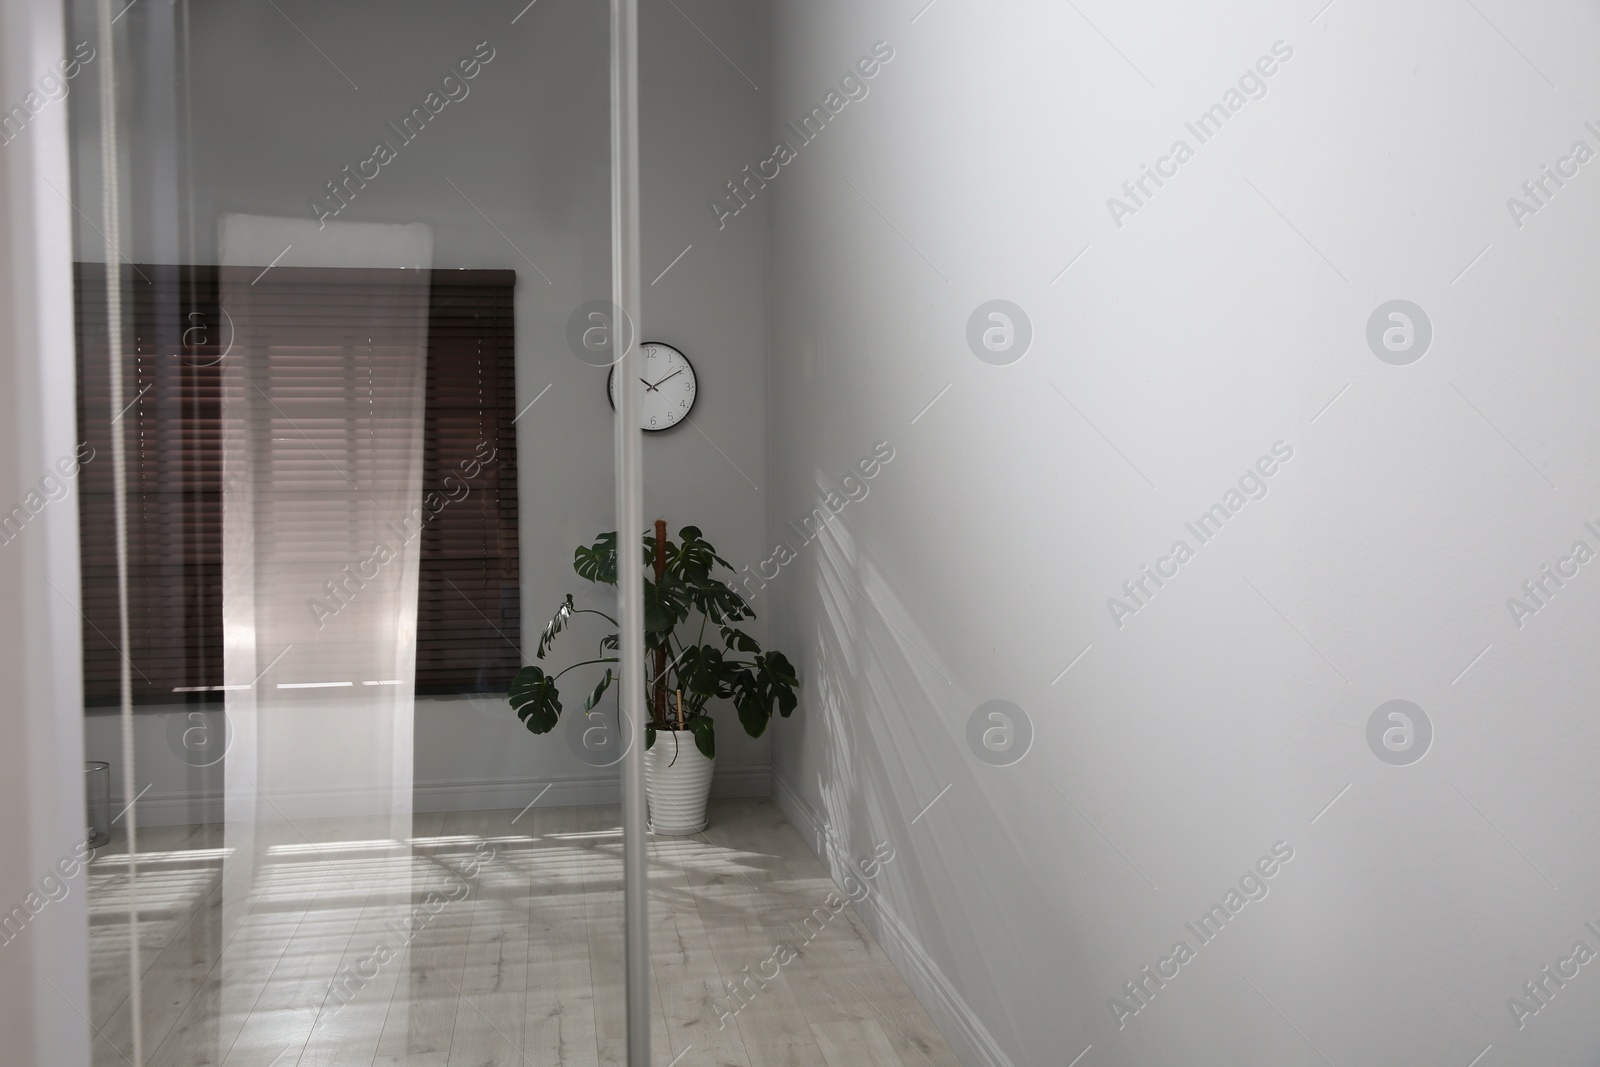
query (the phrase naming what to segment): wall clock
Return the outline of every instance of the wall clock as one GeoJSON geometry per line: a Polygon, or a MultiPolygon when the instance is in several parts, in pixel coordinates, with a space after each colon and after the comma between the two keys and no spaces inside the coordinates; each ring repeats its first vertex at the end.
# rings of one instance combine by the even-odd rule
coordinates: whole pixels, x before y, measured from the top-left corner
{"type": "MultiPolygon", "coordinates": [[[[672,346],[658,342],[646,342],[641,345],[640,359],[631,362],[644,387],[640,410],[640,428],[647,432],[658,432],[669,429],[683,421],[691,411],[697,395],[697,379],[694,369],[684,354],[672,346]]],[[[608,379],[608,395],[614,411],[616,407],[618,380],[617,367],[613,367],[608,379]]]]}

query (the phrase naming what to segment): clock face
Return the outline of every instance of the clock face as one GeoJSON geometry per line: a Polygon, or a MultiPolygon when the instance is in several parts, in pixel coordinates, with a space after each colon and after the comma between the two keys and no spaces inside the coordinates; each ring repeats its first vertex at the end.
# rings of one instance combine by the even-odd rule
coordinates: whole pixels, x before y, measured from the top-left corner
{"type": "MultiPolygon", "coordinates": [[[[645,342],[641,347],[639,359],[628,362],[640,379],[643,392],[640,409],[640,428],[647,432],[657,432],[671,428],[687,417],[693,406],[697,392],[697,381],[694,369],[682,352],[668,345],[657,342],[645,342]]],[[[618,368],[613,366],[608,383],[609,397],[614,410],[617,402],[618,368]]]]}

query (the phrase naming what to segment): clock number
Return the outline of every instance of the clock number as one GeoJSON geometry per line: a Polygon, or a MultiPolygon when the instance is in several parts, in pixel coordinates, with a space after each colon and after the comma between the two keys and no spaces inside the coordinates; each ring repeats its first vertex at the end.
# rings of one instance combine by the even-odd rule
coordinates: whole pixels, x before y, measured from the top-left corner
{"type": "MultiPolygon", "coordinates": [[[[686,418],[693,405],[697,390],[693,367],[683,355],[669,346],[648,342],[641,346],[637,371],[643,388],[642,409],[639,413],[639,428],[648,432],[657,432],[672,428],[686,418]]],[[[616,406],[618,390],[624,387],[614,366],[608,384],[608,390],[612,405],[616,406]]],[[[610,321],[607,316],[595,314],[593,332],[609,338],[610,321]]]]}

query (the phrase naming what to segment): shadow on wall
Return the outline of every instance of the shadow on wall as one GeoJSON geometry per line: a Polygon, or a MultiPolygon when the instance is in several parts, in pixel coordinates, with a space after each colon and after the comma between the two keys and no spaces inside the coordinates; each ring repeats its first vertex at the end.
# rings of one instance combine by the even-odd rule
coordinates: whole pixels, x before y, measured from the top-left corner
{"type": "MultiPolygon", "coordinates": [[[[975,772],[943,781],[929,775],[931,767],[975,767],[981,760],[968,757],[967,716],[950,711],[982,704],[951,680],[960,670],[945,660],[875,561],[845,523],[836,520],[816,542],[814,576],[795,595],[817,597],[823,619],[811,641],[817,659],[804,667],[803,713],[787,732],[786,743],[806,748],[822,810],[811,812],[827,840],[818,850],[836,880],[850,875],[849,858],[870,851],[875,842],[890,841],[899,858],[878,883],[879,894],[862,908],[863,916],[904,975],[937,969],[938,996],[960,998],[939,962],[962,958],[981,967],[987,989],[1015,980],[1018,961],[1036,958],[1041,929],[1065,936],[1079,928],[1040,908],[1032,918],[996,911],[994,901],[1021,898],[1043,903],[1062,894],[1048,889],[1029,856],[1038,846],[1024,840],[1004,813],[1017,802],[1002,795],[1028,784],[1020,775],[996,786],[975,772]],[[999,835],[1012,862],[980,864],[976,857],[995,855],[999,835]],[[896,944],[910,938],[912,961],[897,957],[896,944]]],[[[1010,1019],[990,1017],[992,1025],[1009,1028],[1010,1019]]],[[[1058,952],[1073,954],[1073,944],[1053,945],[1058,952]]],[[[801,789],[801,804],[810,804],[811,789],[801,789]]],[[[918,995],[928,1004],[929,991],[919,987],[918,995]]],[[[936,1019],[949,1016],[927,1004],[936,1019]]]]}

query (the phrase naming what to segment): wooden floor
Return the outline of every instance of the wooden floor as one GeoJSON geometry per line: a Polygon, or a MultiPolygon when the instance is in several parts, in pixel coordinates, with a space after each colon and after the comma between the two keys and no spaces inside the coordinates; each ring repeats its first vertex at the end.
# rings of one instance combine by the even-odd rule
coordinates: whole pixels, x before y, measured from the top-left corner
{"type": "MultiPolygon", "coordinates": [[[[150,829],[141,833],[139,879],[143,1039],[146,1062],[159,1067],[345,1067],[362,1064],[436,1067],[624,1064],[621,835],[614,806],[418,815],[404,844],[370,827],[316,820],[256,827],[253,842],[229,837],[216,825],[150,829]]],[[[775,807],[766,800],[712,802],[710,829],[694,838],[652,838],[650,879],[655,1064],[767,1067],[958,1067],[958,1060],[850,907],[822,923],[833,882],[775,807]],[[731,996],[725,984],[776,970],[731,996]],[[795,954],[781,969],[773,960],[780,942],[795,954]]],[[[90,865],[91,1005],[97,1065],[131,1064],[126,852],[115,839],[90,865]]]]}

